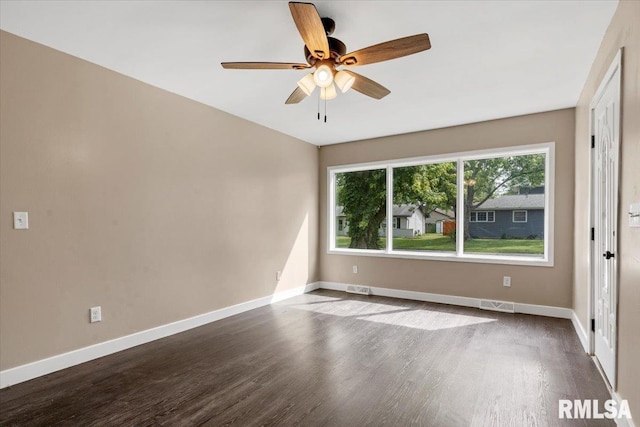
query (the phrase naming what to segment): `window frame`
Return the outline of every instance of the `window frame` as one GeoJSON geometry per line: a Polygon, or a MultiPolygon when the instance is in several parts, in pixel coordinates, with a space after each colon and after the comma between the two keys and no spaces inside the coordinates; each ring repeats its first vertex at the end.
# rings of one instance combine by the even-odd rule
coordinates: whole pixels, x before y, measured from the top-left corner
{"type": "MultiPolygon", "coordinates": [[[[395,258],[480,263],[554,267],[554,230],[555,142],[544,143],[451,153],[426,156],[333,166],[327,167],[327,254],[336,255],[373,256],[395,258]],[[501,157],[531,155],[532,154],[545,154],[544,196],[545,200],[544,235],[544,252],[542,257],[535,257],[518,254],[507,254],[495,255],[476,253],[464,253],[463,221],[456,221],[456,250],[448,252],[422,252],[393,250],[393,228],[391,222],[393,218],[393,168],[450,162],[457,163],[457,200],[464,200],[464,161],[501,157]],[[387,246],[382,249],[356,249],[336,247],[336,228],[335,206],[336,174],[349,172],[386,169],[386,194],[387,198],[386,229],[387,246]]],[[[464,203],[458,203],[456,218],[464,218],[464,203]]]]}
{"type": "Polygon", "coordinates": [[[521,210],[512,210],[512,223],[527,223],[528,221],[528,212],[527,210],[523,210],[519,209],[521,210]],[[516,212],[521,213],[519,212],[524,212],[524,219],[523,221],[519,221],[515,219],[515,216],[516,212]]]}

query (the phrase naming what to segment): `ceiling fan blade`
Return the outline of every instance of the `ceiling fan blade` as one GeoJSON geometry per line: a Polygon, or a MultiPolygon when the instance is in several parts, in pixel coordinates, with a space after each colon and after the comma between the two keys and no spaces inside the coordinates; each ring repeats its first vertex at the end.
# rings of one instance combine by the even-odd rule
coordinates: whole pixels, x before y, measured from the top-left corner
{"type": "Polygon", "coordinates": [[[406,37],[374,45],[343,55],[340,59],[341,64],[348,66],[365,65],[390,60],[409,55],[430,49],[431,46],[428,34],[425,33],[406,37]]]}
{"type": "Polygon", "coordinates": [[[381,99],[389,94],[391,92],[388,89],[376,82],[363,76],[353,72],[349,70],[342,70],[356,78],[351,88],[363,94],[371,97],[377,99],[381,99]]]}
{"type": "Polygon", "coordinates": [[[285,102],[285,104],[296,104],[300,102],[305,98],[307,97],[306,93],[300,88],[298,87],[293,91],[289,97],[285,102]]]}
{"type": "Polygon", "coordinates": [[[298,70],[310,68],[310,66],[306,64],[296,63],[286,63],[264,62],[223,62],[221,64],[223,68],[228,69],[289,69],[298,70]]]}
{"type": "Polygon", "coordinates": [[[320,59],[329,59],[330,55],[329,44],[324,26],[315,6],[311,3],[289,2],[289,6],[293,19],[306,46],[314,57],[320,59]]]}

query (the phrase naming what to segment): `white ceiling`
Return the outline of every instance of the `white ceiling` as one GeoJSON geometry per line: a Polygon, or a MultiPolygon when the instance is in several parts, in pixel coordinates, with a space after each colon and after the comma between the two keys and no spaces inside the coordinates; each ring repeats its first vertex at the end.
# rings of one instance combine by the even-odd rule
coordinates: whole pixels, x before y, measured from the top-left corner
{"type": "Polygon", "coordinates": [[[266,71],[223,70],[221,61],[265,61],[304,62],[302,42],[285,1],[72,1],[2,1],[0,5],[0,28],[32,40],[317,145],[328,144],[436,128],[575,106],[593,60],[618,1],[315,1],[321,16],[329,16],[337,22],[334,36],[346,43],[348,51],[404,36],[427,32],[431,37],[432,50],[383,63],[353,69],[391,89],[391,94],[380,101],[350,91],[327,103],[328,123],[317,122],[317,96],[312,96],[296,106],[283,104],[305,72],[284,70],[266,71]]]}

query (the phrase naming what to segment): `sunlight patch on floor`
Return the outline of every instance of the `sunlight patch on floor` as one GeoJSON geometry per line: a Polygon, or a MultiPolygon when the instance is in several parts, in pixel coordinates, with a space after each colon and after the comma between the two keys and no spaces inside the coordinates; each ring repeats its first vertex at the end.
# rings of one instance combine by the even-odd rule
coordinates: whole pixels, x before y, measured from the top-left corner
{"type": "Polygon", "coordinates": [[[342,299],[314,296],[313,300],[303,304],[291,304],[290,307],[302,310],[318,313],[343,317],[351,317],[360,320],[431,331],[493,322],[497,320],[493,318],[468,315],[424,309],[417,309],[396,305],[368,302],[346,299],[342,299]]]}
{"type": "Polygon", "coordinates": [[[304,310],[344,317],[351,317],[364,316],[383,313],[390,311],[407,310],[411,309],[400,306],[365,302],[353,300],[345,300],[340,299],[331,301],[322,301],[300,304],[296,304],[291,307],[293,307],[304,310]]]}
{"type": "Polygon", "coordinates": [[[464,315],[453,313],[423,310],[409,310],[401,312],[394,312],[378,314],[365,317],[358,317],[358,319],[398,326],[432,331],[493,322],[497,319],[464,315]]]}

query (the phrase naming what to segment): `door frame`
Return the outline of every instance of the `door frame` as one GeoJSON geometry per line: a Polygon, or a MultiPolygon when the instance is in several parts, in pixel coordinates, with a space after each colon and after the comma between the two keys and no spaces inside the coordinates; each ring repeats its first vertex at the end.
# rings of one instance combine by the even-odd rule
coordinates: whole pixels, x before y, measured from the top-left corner
{"type": "MultiPolygon", "coordinates": [[[[589,148],[591,144],[591,139],[595,134],[594,111],[608,84],[618,72],[616,78],[618,86],[618,113],[617,117],[618,135],[618,155],[617,164],[618,172],[615,187],[617,195],[616,229],[617,233],[615,253],[618,254],[619,243],[620,207],[619,181],[620,177],[620,156],[622,141],[622,96],[622,57],[623,51],[621,47],[616,54],[593,96],[589,105],[589,148]]],[[[595,332],[591,326],[591,324],[595,318],[595,257],[600,255],[595,253],[595,242],[589,238],[588,279],[588,346],[589,354],[595,358],[595,332]]],[[[595,224],[595,215],[594,211],[595,201],[595,184],[594,180],[595,164],[595,150],[590,148],[589,153],[589,213],[588,217],[589,227],[589,237],[595,224]]],[[[617,361],[619,340],[618,335],[618,310],[619,294],[618,290],[619,276],[618,262],[615,262],[615,272],[616,284],[615,289],[616,327],[615,331],[616,339],[614,347],[614,377],[610,380],[612,389],[616,391],[618,360],[617,361]]],[[[609,381],[603,370],[599,368],[605,381],[609,381]]]]}

